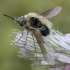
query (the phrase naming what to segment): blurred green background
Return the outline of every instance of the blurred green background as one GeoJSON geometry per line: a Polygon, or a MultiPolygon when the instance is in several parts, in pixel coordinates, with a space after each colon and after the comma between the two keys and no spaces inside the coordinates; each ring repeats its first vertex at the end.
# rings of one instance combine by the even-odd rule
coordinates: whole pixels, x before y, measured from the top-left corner
{"type": "Polygon", "coordinates": [[[66,33],[70,33],[70,0],[0,0],[0,70],[47,70],[47,66],[35,66],[31,67],[30,64],[31,62],[28,60],[21,58],[20,59],[17,55],[19,54],[17,53],[19,49],[18,48],[11,45],[10,46],[11,42],[11,39],[8,35],[12,34],[14,28],[15,29],[20,29],[21,31],[21,27],[19,26],[10,19],[6,17],[5,17],[2,15],[3,13],[11,16],[14,17],[20,16],[26,14],[30,12],[33,12],[40,13],[49,8],[54,6],[58,6],[57,5],[62,7],[62,10],[58,16],[57,14],[57,16],[50,19],[53,23],[53,27],[58,30],[65,34],[66,33]]]}

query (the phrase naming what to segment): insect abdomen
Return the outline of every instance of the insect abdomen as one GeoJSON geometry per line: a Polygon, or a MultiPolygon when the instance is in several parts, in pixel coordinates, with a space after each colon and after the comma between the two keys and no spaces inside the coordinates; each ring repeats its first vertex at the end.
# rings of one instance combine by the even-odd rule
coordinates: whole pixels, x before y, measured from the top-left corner
{"type": "Polygon", "coordinates": [[[42,25],[42,29],[40,31],[43,36],[46,36],[50,34],[50,30],[49,29],[46,25],[42,25]]]}
{"type": "Polygon", "coordinates": [[[29,21],[30,21],[30,25],[34,28],[41,28],[40,31],[43,36],[45,36],[49,35],[50,31],[48,27],[40,22],[39,19],[35,17],[31,17],[29,21]]]}
{"type": "Polygon", "coordinates": [[[42,23],[39,21],[40,20],[34,17],[31,17],[30,19],[30,23],[32,27],[37,28],[41,28],[42,27],[42,23]]]}

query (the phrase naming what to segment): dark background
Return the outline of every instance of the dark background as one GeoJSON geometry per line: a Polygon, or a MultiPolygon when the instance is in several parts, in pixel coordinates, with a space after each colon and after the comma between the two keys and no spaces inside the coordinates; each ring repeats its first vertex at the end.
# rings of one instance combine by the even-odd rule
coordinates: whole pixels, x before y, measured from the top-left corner
{"type": "Polygon", "coordinates": [[[55,29],[60,31],[65,34],[66,33],[70,33],[70,0],[0,0],[0,70],[32,70],[30,69],[35,70],[47,70],[47,66],[35,66],[31,67],[30,64],[31,62],[28,60],[21,58],[20,59],[17,55],[19,54],[17,53],[19,49],[17,47],[10,45],[11,43],[11,37],[7,35],[10,35],[11,33],[12,35],[13,29],[17,29],[21,30],[22,28],[15,23],[10,19],[6,17],[5,17],[2,15],[3,13],[9,15],[13,17],[21,16],[30,12],[40,13],[49,8],[55,6],[60,6],[62,7],[62,11],[57,16],[50,19],[51,21],[52,23],[53,21],[53,26],[55,29]]]}

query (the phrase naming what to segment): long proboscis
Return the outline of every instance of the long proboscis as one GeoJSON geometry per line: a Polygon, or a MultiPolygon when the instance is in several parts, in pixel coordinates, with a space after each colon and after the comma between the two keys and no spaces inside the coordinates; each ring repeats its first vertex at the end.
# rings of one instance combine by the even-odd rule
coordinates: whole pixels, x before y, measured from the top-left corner
{"type": "Polygon", "coordinates": [[[14,20],[14,18],[5,14],[2,14],[5,16],[10,18],[14,20]]]}

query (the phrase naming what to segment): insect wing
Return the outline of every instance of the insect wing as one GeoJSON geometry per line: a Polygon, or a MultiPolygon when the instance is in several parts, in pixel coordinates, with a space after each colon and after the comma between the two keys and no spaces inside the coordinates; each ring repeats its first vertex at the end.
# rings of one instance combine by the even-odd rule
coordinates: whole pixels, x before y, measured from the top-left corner
{"type": "Polygon", "coordinates": [[[40,14],[41,15],[45,16],[47,18],[51,18],[55,16],[60,12],[62,8],[59,6],[55,6],[51,8],[40,14]]]}
{"type": "Polygon", "coordinates": [[[50,45],[48,44],[50,43],[45,44],[42,38],[41,33],[36,30],[34,31],[33,32],[33,33],[38,43],[43,54],[45,59],[48,63],[49,64],[53,65],[54,63],[54,58],[52,54],[54,52],[50,49],[52,49],[50,45]],[[46,49],[46,47],[47,47],[47,48],[46,49]],[[48,50],[49,49],[51,50],[48,50]]]}

